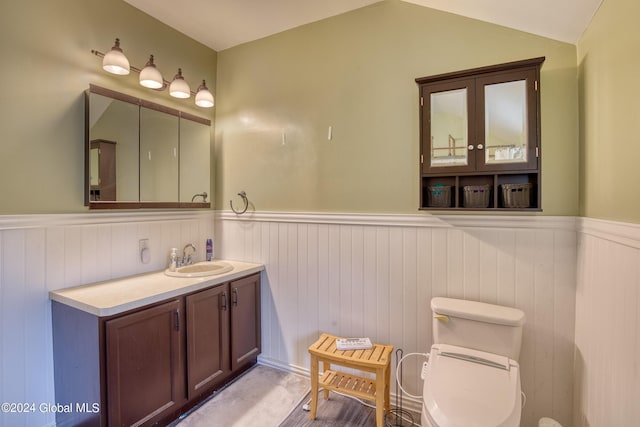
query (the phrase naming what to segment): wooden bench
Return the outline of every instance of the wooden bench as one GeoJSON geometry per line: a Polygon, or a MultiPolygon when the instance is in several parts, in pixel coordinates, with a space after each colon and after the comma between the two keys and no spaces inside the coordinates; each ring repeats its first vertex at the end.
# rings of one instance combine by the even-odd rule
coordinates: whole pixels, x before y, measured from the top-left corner
{"type": "Polygon", "coordinates": [[[319,386],[324,387],[324,398],[328,399],[330,390],[375,402],[376,410],[376,427],[384,427],[384,411],[390,412],[390,362],[393,345],[373,344],[372,349],[344,351],[337,350],[335,341],[337,337],[329,334],[323,333],[317,341],[308,348],[311,358],[311,405],[310,418],[315,420],[317,407],[319,386]],[[370,378],[346,373],[331,369],[332,364],[338,365],[348,368],[375,374],[375,378],[370,378]],[[323,377],[319,378],[319,362],[323,362],[323,377]]]}

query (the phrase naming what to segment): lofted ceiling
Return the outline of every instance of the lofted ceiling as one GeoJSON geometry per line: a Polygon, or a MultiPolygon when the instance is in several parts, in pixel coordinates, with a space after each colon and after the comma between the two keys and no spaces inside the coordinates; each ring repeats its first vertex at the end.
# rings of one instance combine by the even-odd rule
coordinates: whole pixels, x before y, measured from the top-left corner
{"type": "MultiPolygon", "coordinates": [[[[375,3],[382,0],[183,0],[177,3],[173,0],[125,0],[126,2],[196,40],[213,49],[219,51],[312,22],[375,3]]],[[[402,0],[412,3],[516,29],[573,44],[577,42],[603,0],[402,0]]]]}

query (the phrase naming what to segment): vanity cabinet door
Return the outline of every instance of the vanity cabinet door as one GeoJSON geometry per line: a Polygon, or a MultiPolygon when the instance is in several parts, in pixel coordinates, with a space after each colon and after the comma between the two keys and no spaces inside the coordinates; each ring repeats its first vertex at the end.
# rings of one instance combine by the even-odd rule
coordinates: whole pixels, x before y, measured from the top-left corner
{"type": "Polygon", "coordinates": [[[192,398],[223,378],[230,373],[229,346],[229,308],[230,304],[228,283],[190,295],[186,296],[187,336],[187,371],[188,399],[192,398]]]}
{"type": "Polygon", "coordinates": [[[108,412],[108,426],[125,426],[149,424],[175,410],[182,404],[184,393],[184,386],[180,387],[181,382],[182,362],[180,356],[180,300],[174,300],[147,309],[106,321],[106,369],[108,412]]]}
{"type": "Polygon", "coordinates": [[[231,354],[232,370],[234,371],[240,367],[254,360],[261,351],[260,301],[260,275],[256,274],[251,276],[231,282],[230,284],[231,298],[231,354]]]}

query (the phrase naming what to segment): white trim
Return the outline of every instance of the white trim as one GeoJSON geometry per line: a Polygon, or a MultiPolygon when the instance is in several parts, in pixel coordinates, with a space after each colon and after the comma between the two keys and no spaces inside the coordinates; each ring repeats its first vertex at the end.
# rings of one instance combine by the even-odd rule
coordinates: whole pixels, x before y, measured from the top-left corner
{"type": "Polygon", "coordinates": [[[88,213],[72,214],[41,214],[19,215],[0,215],[0,230],[35,228],[53,226],[66,226],[123,223],[186,220],[199,219],[209,216],[214,217],[215,213],[213,210],[179,210],[181,211],[135,212],[130,211],[122,212],[111,212],[97,211],[88,213]]]}
{"type": "Polygon", "coordinates": [[[315,213],[277,212],[251,212],[241,215],[237,215],[230,211],[216,211],[216,220],[231,221],[303,223],[384,226],[446,228],[514,228],[518,229],[527,228],[576,230],[576,217],[572,216],[507,215],[442,215],[420,214],[363,214],[341,213],[315,213]]]}
{"type": "Polygon", "coordinates": [[[591,218],[578,218],[577,228],[581,233],[607,240],[634,248],[640,249],[640,224],[627,223],[591,218]]]}
{"type": "Polygon", "coordinates": [[[268,366],[277,369],[297,374],[305,377],[310,378],[310,369],[301,367],[295,365],[284,363],[282,361],[271,358],[260,354],[257,358],[257,364],[268,366]]]}

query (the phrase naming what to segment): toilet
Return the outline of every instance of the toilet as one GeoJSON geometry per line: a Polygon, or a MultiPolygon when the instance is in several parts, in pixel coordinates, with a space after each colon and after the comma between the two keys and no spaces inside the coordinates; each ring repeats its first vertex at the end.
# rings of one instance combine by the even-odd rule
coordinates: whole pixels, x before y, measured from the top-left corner
{"type": "Polygon", "coordinates": [[[421,427],[516,427],[520,425],[522,399],[518,359],[520,352],[523,325],[525,320],[524,312],[514,308],[472,301],[438,297],[431,300],[431,309],[433,313],[433,333],[434,343],[431,348],[429,360],[423,368],[422,377],[424,381],[421,427]]]}

